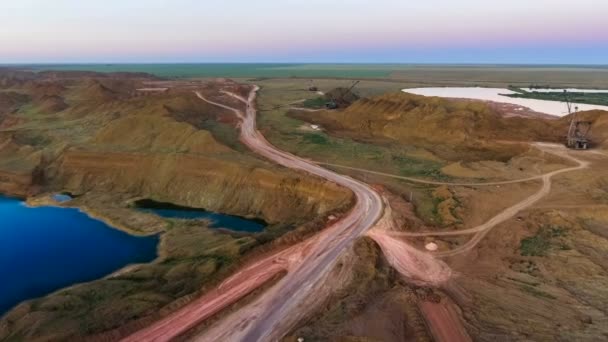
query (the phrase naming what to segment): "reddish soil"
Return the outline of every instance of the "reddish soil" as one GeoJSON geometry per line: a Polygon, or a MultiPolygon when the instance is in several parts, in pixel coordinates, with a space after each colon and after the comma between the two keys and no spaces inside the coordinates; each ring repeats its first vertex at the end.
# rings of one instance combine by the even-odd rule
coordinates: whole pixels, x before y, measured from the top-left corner
{"type": "Polygon", "coordinates": [[[437,303],[430,301],[422,301],[419,303],[419,307],[430,329],[429,329],[435,340],[439,342],[467,342],[472,340],[464,328],[454,304],[447,300],[443,300],[437,303]]]}

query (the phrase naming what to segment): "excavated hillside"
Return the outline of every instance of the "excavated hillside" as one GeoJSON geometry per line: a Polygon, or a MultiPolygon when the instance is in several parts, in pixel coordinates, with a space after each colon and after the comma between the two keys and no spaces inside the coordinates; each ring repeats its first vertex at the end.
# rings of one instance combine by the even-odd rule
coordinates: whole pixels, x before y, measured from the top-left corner
{"type": "MultiPolygon", "coordinates": [[[[506,159],[521,152],[524,147],[504,142],[534,141],[563,142],[570,121],[568,117],[557,120],[539,118],[505,117],[487,104],[482,102],[444,99],[436,97],[426,97],[403,93],[392,93],[368,99],[361,99],[342,111],[292,112],[291,115],[303,120],[313,122],[334,133],[350,136],[357,139],[376,142],[387,142],[420,146],[428,149],[446,160],[506,159]]],[[[580,114],[591,117],[598,122],[594,126],[594,133],[602,142],[606,139],[600,131],[608,132],[603,126],[608,113],[599,111],[580,114]]]]}
{"type": "MultiPolygon", "coordinates": [[[[206,103],[197,98],[190,87],[175,87],[163,92],[145,92],[137,89],[151,87],[145,82],[156,82],[155,78],[137,74],[108,75],[72,72],[42,72],[33,77],[30,72],[0,72],[2,84],[11,83],[11,92],[0,92],[0,142],[0,191],[12,195],[27,196],[43,191],[68,191],[78,195],[88,193],[118,193],[135,198],[149,198],[159,201],[263,219],[269,223],[292,222],[316,216],[349,203],[351,194],[331,183],[280,168],[248,154],[238,141],[234,114],[206,103]],[[22,80],[22,87],[14,87],[15,79],[22,80]]],[[[224,96],[218,92],[220,84],[199,84],[198,89],[213,97],[224,96]]],[[[246,95],[249,88],[223,79],[220,85],[246,95]]]]}

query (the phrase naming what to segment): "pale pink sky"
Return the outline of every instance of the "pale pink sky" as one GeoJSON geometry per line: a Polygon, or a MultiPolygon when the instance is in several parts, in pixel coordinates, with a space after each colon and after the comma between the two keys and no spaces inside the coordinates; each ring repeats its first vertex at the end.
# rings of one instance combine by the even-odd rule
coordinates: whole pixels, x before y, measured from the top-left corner
{"type": "Polygon", "coordinates": [[[60,0],[20,0],[3,2],[0,6],[0,63],[39,62],[159,62],[253,61],[382,62],[424,62],[424,58],[458,62],[500,61],[503,57],[504,62],[549,60],[564,63],[597,63],[608,59],[608,0],[512,0],[508,1],[448,0],[403,1],[399,0],[353,0],[331,1],[311,0],[205,1],[183,0],[116,0],[94,1],[60,0]]]}

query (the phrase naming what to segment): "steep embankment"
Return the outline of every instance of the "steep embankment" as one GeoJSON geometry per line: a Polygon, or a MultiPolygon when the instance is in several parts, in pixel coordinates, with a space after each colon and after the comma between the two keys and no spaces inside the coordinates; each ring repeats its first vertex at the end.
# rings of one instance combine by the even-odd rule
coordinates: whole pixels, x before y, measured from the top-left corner
{"type": "Polygon", "coordinates": [[[160,201],[240,215],[260,217],[271,223],[289,221],[295,217],[314,216],[340,206],[350,196],[347,191],[331,183],[271,167],[251,157],[240,154],[220,143],[207,131],[198,129],[189,124],[175,121],[172,117],[164,116],[140,115],[128,116],[112,121],[97,133],[86,148],[69,150],[64,153],[59,164],[58,173],[54,181],[58,186],[75,193],[83,193],[89,191],[127,193],[136,196],[148,197],[160,201]]]}
{"type": "Polygon", "coordinates": [[[341,205],[349,196],[348,192],[332,183],[283,171],[266,169],[262,167],[252,167],[246,163],[222,158],[188,154],[154,154],[89,151],[69,151],[64,154],[56,181],[60,187],[77,194],[93,191],[126,193],[136,196],[151,198],[158,201],[169,202],[185,206],[198,207],[221,212],[262,218],[271,223],[289,221],[296,217],[314,216],[341,205]]]}
{"type": "Polygon", "coordinates": [[[0,193],[15,196],[23,197],[28,195],[27,189],[31,186],[33,182],[33,178],[32,173],[28,172],[23,173],[0,170],[0,193]]]}
{"type": "Polygon", "coordinates": [[[41,155],[29,146],[21,146],[16,140],[13,134],[0,132],[0,193],[15,196],[24,197],[36,191],[36,184],[39,180],[40,174],[40,170],[38,166],[40,163],[41,155]]]}

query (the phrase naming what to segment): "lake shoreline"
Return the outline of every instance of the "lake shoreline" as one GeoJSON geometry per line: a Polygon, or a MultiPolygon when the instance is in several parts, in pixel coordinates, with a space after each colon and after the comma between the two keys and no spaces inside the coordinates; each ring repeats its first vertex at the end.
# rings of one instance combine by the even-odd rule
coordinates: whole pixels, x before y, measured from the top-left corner
{"type": "Polygon", "coordinates": [[[121,222],[108,216],[88,205],[74,205],[67,203],[60,203],[54,200],[51,194],[43,194],[34,197],[30,197],[23,200],[26,205],[33,207],[47,207],[45,206],[64,208],[72,208],[78,210],[92,219],[100,221],[104,223],[111,228],[128,234],[135,237],[149,237],[158,236],[158,243],[156,253],[156,258],[146,263],[141,263],[129,264],[97,280],[114,277],[127,272],[139,265],[143,265],[163,261],[168,255],[165,234],[168,224],[165,222],[163,229],[149,233],[136,230],[121,222]]]}
{"type": "MultiPolygon", "coordinates": [[[[90,218],[104,223],[110,228],[126,233],[134,237],[158,237],[158,242],[156,252],[156,257],[151,261],[144,263],[134,263],[128,264],[120,268],[105,276],[90,281],[74,284],[57,290],[46,295],[47,296],[57,292],[77,286],[105,279],[110,279],[132,271],[144,265],[161,262],[167,258],[169,253],[167,246],[167,240],[165,236],[166,228],[170,225],[165,222],[163,228],[150,232],[144,232],[134,229],[126,224],[122,223],[120,219],[115,219],[94,208],[89,205],[75,205],[68,202],[59,202],[53,199],[53,193],[45,193],[29,197],[20,197],[4,195],[0,194],[2,196],[15,199],[21,201],[25,205],[32,208],[46,207],[69,208],[76,209],[90,218]]],[[[207,224],[207,228],[221,233],[230,234],[248,235],[253,233],[248,232],[232,230],[228,228],[212,228],[210,224],[207,224]]],[[[268,225],[268,223],[261,219],[244,217],[235,215],[222,214],[252,221],[268,225]]],[[[137,206],[129,209],[135,211],[148,208],[137,206]]],[[[179,207],[184,209],[201,210],[196,208],[179,207]]],[[[157,216],[157,214],[151,213],[147,213],[148,215],[157,216]]],[[[159,216],[161,222],[166,220],[159,216]]]]}
{"type": "Polygon", "coordinates": [[[7,282],[3,285],[5,296],[2,300],[6,310],[2,309],[2,316],[24,303],[51,295],[74,287],[112,277],[134,267],[159,261],[166,255],[162,234],[141,235],[133,233],[121,224],[119,228],[106,218],[94,214],[87,208],[63,205],[49,198],[22,198],[0,195],[2,210],[8,226],[1,232],[4,240],[9,247],[4,251],[8,259],[4,259],[2,271],[13,275],[13,281],[7,282]],[[23,283],[36,285],[29,288],[23,288],[23,283]],[[32,215],[31,209],[43,210],[32,215]],[[87,247],[89,242],[95,243],[93,248],[87,247]],[[22,270],[32,271],[28,277],[22,270]],[[111,257],[106,253],[112,249],[111,257]]]}

